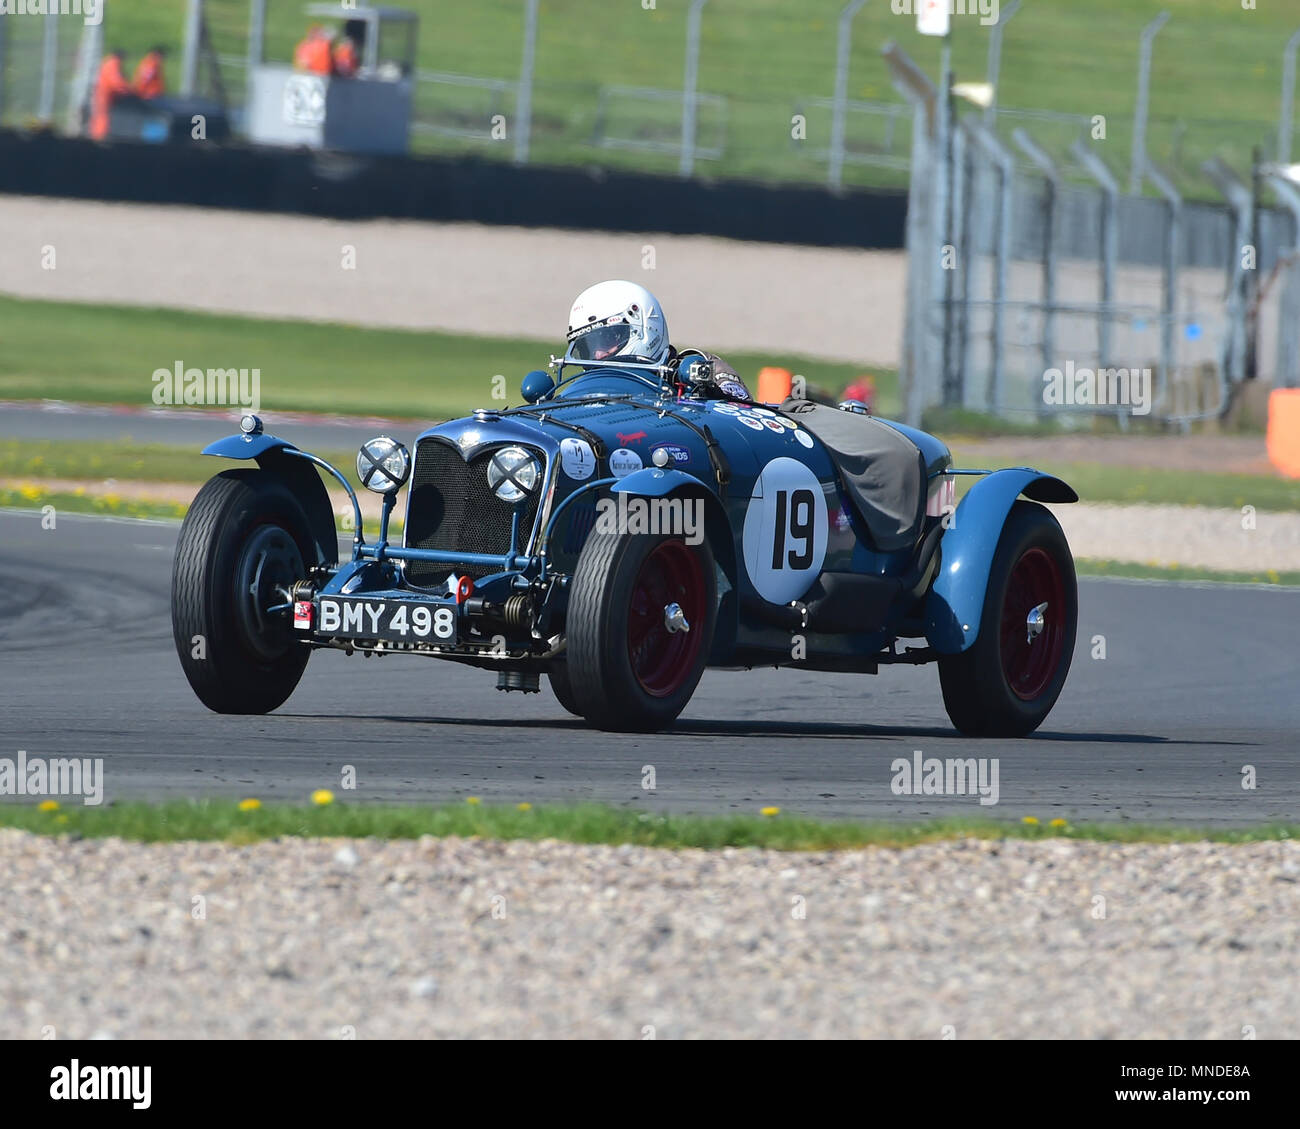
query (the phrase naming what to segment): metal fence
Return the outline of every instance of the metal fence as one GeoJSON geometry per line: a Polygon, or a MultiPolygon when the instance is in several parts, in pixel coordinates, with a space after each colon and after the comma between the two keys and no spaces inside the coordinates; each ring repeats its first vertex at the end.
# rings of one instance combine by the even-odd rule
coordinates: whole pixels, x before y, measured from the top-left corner
{"type": "Polygon", "coordinates": [[[1201,172],[1224,200],[1217,205],[1186,201],[1163,170],[1146,157],[1139,178],[1155,184],[1161,198],[1124,193],[1120,178],[1083,139],[1075,142],[1068,171],[1022,127],[1006,138],[977,113],[955,114],[952,101],[896,46],[885,51],[897,85],[914,107],[908,235],[909,295],[903,370],[906,420],[917,425],[931,408],[964,409],[1022,418],[1115,416],[1123,428],[1139,417],[1180,427],[1224,414],[1241,382],[1253,376],[1285,385],[1300,385],[1300,187],[1275,163],[1259,170],[1289,211],[1257,207],[1258,194],[1221,161],[1208,162],[1201,172]]]}
{"type": "MultiPolygon", "coordinates": [[[[681,52],[628,70],[629,79],[652,73],[655,83],[613,82],[575,67],[537,76],[538,55],[557,49],[542,26],[566,17],[531,0],[481,0],[494,14],[513,12],[519,23],[452,58],[465,66],[416,70],[413,134],[415,147],[475,147],[517,162],[648,161],[682,174],[772,175],[822,181],[836,191],[858,178],[908,186],[908,313],[903,366],[909,420],[936,405],[1033,416],[1052,408],[1132,419],[1122,405],[1049,405],[1043,399],[1045,373],[1129,369],[1153,373],[1152,417],[1181,425],[1220,413],[1240,381],[1253,374],[1285,385],[1300,383],[1300,188],[1289,175],[1300,32],[1266,49],[1280,52],[1282,85],[1276,131],[1269,125],[1152,118],[1154,59],[1197,31],[1166,15],[1128,32],[1137,47],[1132,114],[1106,123],[1117,144],[1092,145],[1095,118],[999,104],[1004,33],[1029,17],[1011,0],[987,34],[981,106],[956,100],[898,47],[878,48],[879,19],[865,35],[863,21],[885,9],[866,0],[819,0],[815,8],[832,19],[797,29],[805,69],[797,82],[740,86],[750,60],[731,42],[706,36],[712,20],[751,18],[737,0],[688,0],[666,23],[681,52]],[[1244,143],[1259,153],[1250,185],[1222,162],[1204,162],[1206,147],[1239,154],[1244,143]],[[885,77],[882,90],[863,83],[864,45],[885,77]],[[1257,206],[1264,194],[1278,200],[1278,210],[1257,206]]],[[[0,122],[77,132],[105,33],[78,20],[0,18],[0,122]]],[[[197,39],[205,10],[219,17],[209,77],[226,92],[238,131],[249,57],[284,56],[292,41],[281,24],[276,44],[251,43],[246,0],[173,0],[183,22],[185,72],[203,82],[197,39]]],[[[772,21],[760,38],[779,42],[785,16],[765,8],[751,19],[772,21]]],[[[111,28],[122,0],[107,0],[104,25],[111,28]]]]}
{"type": "MultiPolygon", "coordinates": [[[[413,143],[422,150],[477,148],[508,160],[557,162],[611,161],[691,175],[733,173],[823,182],[836,189],[851,183],[905,184],[911,144],[909,106],[891,94],[875,55],[884,37],[910,34],[909,18],[895,16],[887,0],[806,0],[799,5],[752,5],[743,0],[664,0],[648,11],[636,3],[575,14],[561,5],[542,10],[538,0],[476,0],[473,17],[456,20],[461,38],[425,53],[418,76],[413,143]],[[638,19],[655,26],[654,51],[617,53],[628,65],[595,67],[577,53],[563,70],[554,64],[575,27],[604,27],[619,47],[640,42],[638,19]],[[781,58],[766,59],[745,44],[780,44],[781,58]],[[493,122],[508,119],[510,144],[503,145],[493,122]],[[803,117],[803,134],[784,124],[803,117]]],[[[1101,83],[1133,92],[1131,113],[1111,116],[1111,132],[1130,153],[1128,188],[1135,192],[1151,155],[1179,182],[1196,181],[1203,158],[1222,148],[1243,168],[1241,147],[1262,144],[1283,164],[1291,158],[1299,33],[1274,43],[1265,32],[1250,40],[1251,59],[1277,58],[1283,71],[1276,122],[1243,123],[1190,118],[1196,107],[1178,107],[1177,116],[1152,117],[1150,107],[1161,105],[1153,64],[1183,50],[1200,32],[1191,20],[1163,17],[1143,27],[1127,14],[1113,18],[1113,31],[1139,59],[1135,76],[1114,50],[1092,61],[1101,83]]],[[[82,21],[0,18],[0,121],[10,125],[37,123],[66,130],[80,124],[66,110],[79,96],[75,55],[82,21]]],[[[1057,47],[1031,37],[1044,9],[1005,0],[996,23],[965,36],[964,74],[982,66],[988,99],[984,123],[1005,135],[1022,126],[1059,162],[1092,119],[1081,113],[1000,104],[1004,35],[1041,57],[1057,47]]],[[[177,71],[199,57],[193,38],[209,26],[238,129],[247,58],[255,51],[286,60],[303,26],[279,22],[266,44],[249,33],[250,12],[269,3],[278,12],[301,10],[301,0],[156,0],[171,14],[177,71]]],[[[406,6],[424,15],[425,40],[440,45],[450,31],[427,0],[405,0],[406,6]]],[[[127,0],[105,0],[104,28],[119,26],[127,0]]]]}

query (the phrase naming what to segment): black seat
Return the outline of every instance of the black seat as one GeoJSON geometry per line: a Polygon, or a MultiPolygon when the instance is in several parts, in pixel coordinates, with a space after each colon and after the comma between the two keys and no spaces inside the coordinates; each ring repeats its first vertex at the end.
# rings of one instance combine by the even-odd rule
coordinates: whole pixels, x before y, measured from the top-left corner
{"type": "Polygon", "coordinates": [[[925,460],[919,448],[898,430],[870,416],[793,398],[785,401],[779,411],[804,427],[825,446],[837,468],[849,499],[865,524],[877,550],[893,552],[914,547],[920,535],[925,517],[927,480],[925,460]]]}

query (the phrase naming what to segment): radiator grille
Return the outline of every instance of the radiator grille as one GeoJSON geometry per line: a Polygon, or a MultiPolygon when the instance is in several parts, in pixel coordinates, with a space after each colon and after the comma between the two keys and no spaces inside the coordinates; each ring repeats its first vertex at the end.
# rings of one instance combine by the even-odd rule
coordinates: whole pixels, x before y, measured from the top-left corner
{"type": "MultiPolygon", "coordinates": [[[[418,443],[414,464],[405,539],[406,547],[456,552],[503,554],[509,552],[513,513],[516,507],[495,497],[487,482],[487,465],[495,448],[480,452],[466,463],[456,447],[433,438],[418,443]]],[[[407,561],[406,578],[412,585],[424,587],[441,586],[452,572],[477,579],[497,570],[489,566],[453,565],[421,561],[407,561]]],[[[512,548],[523,552],[531,536],[542,492],[540,485],[518,508],[520,512],[518,543],[512,548]]],[[[529,448],[544,468],[544,454],[529,448]]]]}

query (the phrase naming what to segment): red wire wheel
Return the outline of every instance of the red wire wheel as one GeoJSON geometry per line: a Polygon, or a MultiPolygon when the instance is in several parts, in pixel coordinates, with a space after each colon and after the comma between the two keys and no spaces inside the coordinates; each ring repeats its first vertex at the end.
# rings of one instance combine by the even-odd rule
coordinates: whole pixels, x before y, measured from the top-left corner
{"type": "Polygon", "coordinates": [[[633,583],[628,614],[628,653],[632,671],[643,690],[653,697],[662,698],[676,693],[693,674],[704,633],[702,629],[706,616],[704,575],[699,556],[682,541],[669,540],[661,543],[643,561],[633,583]],[[673,603],[681,608],[690,630],[674,632],[667,627],[665,609],[673,603]]]}
{"type": "Polygon", "coordinates": [[[1066,609],[1064,581],[1057,560],[1041,546],[1028,549],[1017,561],[1010,575],[1004,600],[1000,628],[1000,650],[1003,673],[1012,692],[1023,701],[1032,701],[1044,691],[1054,678],[1061,659],[1066,631],[1066,609]],[[1030,635],[1028,620],[1032,610],[1045,604],[1042,629],[1037,635],[1030,635]]]}

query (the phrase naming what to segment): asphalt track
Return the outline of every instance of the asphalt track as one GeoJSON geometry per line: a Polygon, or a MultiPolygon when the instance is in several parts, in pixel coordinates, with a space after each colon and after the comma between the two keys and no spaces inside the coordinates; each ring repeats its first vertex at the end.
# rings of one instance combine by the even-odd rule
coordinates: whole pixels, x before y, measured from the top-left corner
{"type": "Polygon", "coordinates": [[[540,695],[500,694],[490,673],[419,658],[315,655],[296,693],[280,711],[264,717],[214,716],[194,699],[176,661],[169,630],[168,591],[177,524],[60,515],[55,530],[43,530],[38,512],[5,511],[0,523],[0,755],[103,757],[108,797],[242,796],[301,801],[316,787],[339,787],[342,765],[356,766],[356,800],[600,801],[652,811],[751,812],[763,804],[825,817],[920,818],[965,815],[1238,825],[1295,819],[1300,812],[1300,696],[1296,691],[1296,629],[1300,622],[1300,590],[1082,580],[1080,640],[1065,693],[1043,731],[1026,740],[980,742],[960,737],[948,726],[933,668],[892,668],[875,677],[781,671],[709,672],[676,729],[660,736],[620,736],[591,731],[561,710],[545,685],[540,695]],[[998,757],[1000,804],[981,808],[974,798],[893,795],[890,763],[918,749],[928,757],[998,757]],[[656,791],[640,788],[644,765],[655,766],[656,791]],[[1245,765],[1255,766],[1257,789],[1240,786],[1245,765]],[[1096,635],[1105,635],[1106,659],[1090,657],[1096,635]]]}

